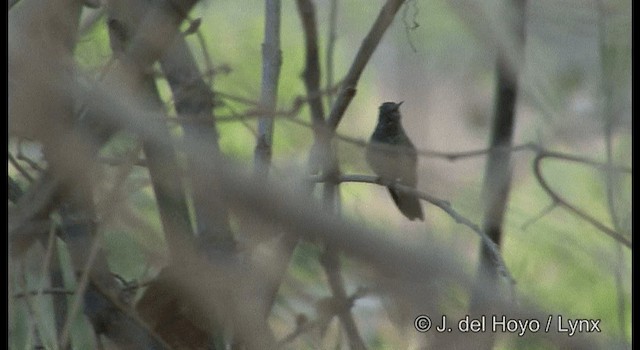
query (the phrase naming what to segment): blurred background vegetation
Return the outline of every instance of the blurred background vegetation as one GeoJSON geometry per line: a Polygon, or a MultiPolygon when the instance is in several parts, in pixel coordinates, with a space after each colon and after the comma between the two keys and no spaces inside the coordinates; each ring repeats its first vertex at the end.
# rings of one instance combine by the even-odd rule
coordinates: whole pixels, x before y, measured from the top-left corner
{"type": "MultiPolygon", "coordinates": [[[[385,101],[405,101],[402,108],[404,127],[418,149],[451,152],[483,149],[488,146],[495,90],[495,44],[505,32],[490,2],[413,0],[404,4],[362,75],[356,94],[337,133],[366,141],[376,124],[378,106],[385,101]]],[[[605,1],[575,0],[528,1],[525,56],[518,99],[514,145],[535,142],[548,149],[606,162],[606,126],[612,123],[613,164],[631,166],[631,1],[605,1]],[[606,98],[612,100],[613,110],[605,110],[606,98]]],[[[512,153],[514,172],[504,230],[502,250],[507,265],[517,281],[518,299],[533,301],[542,311],[574,318],[600,319],[602,332],[593,337],[596,341],[620,338],[631,344],[631,251],[560,206],[547,210],[553,201],[542,189],[532,172],[533,153],[526,150],[512,153]]],[[[222,153],[250,165],[255,145],[256,120],[232,118],[249,106],[225,97],[229,95],[259,101],[265,4],[254,0],[200,1],[189,17],[202,19],[198,34],[186,36],[203,72],[206,68],[203,44],[214,65],[213,85],[217,95],[216,117],[222,153]]],[[[476,269],[480,241],[476,234],[455,222],[437,207],[425,204],[426,222],[409,222],[396,210],[383,187],[368,184],[346,183],[341,185],[342,215],[352,221],[382,230],[417,244],[440,245],[452,250],[471,275],[476,269]]],[[[125,184],[127,194],[123,207],[132,208],[137,216],[126,219],[138,228],[113,222],[104,233],[104,242],[112,271],[127,280],[147,281],[160,271],[166,258],[164,239],[146,169],[135,167],[125,184]]],[[[478,224],[482,220],[482,184],[486,157],[482,156],[455,160],[421,156],[418,164],[419,190],[447,200],[462,214],[478,224]]],[[[319,248],[306,242],[298,248],[269,323],[278,339],[287,335],[298,314],[314,315],[313,302],[329,294],[318,260],[319,248]]],[[[550,159],[543,166],[544,175],[555,190],[585,212],[612,228],[604,171],[585,165],[550,159]]],[[[301,75],[304,68],[304,40],[295,1],[283,1],[281,41],[283,61],[278,88],[278,109],[289,110],[297,97],[306,95],[301,75]]],[[[384,1],[338,0],[337,29],[333,74],[336,83],[344,76],[358,48],[384,1]]],[[[313,138],[311,129],[278,117],[275,123],[272,176],[285,179],[303,173],[313,138]]],[[[393,349],[411,346],[396,330],[382,302],[373,295],[357,301],[353,312],[370,349],[393,349]]],[[[107,28],[99,10],[85,10],[75,59],[87,73],[97,77],[111,58],[107,28]]],[[[631,233],[631,175],[615,176],[615,207],[622,232],[631,233]]],[[[337,140],[341,171],[347,174],[370,174],[361,146],[337,140]]],[[[14,304],[9,348],[28,348],[30,328],[27,305],[14,304]]],[[[323,86],[326,86],[326,53],[329,0],[316,0],[323,86]]],[[[50,299],[37,298],[38,326],[44,343],[55,338],[50,299]]],[[[338,322],[330,323],[327,337],[299,340],[292,348],[333,348],[339,336],[338,322]]],[[[130,137],[121,134],[102,151],[104,156],[125,154],[136,144],[130,137]]],[[[349,290],[355,290],[364,276],[363,268],[347,260],[344,271],[349,290]]],[[[90,348],[88,325],[79,317],[74,328],[74,348],[90,348]]],[[[463,294],[453,293],[447,303],[453,317],[464,315],[468,302],[463,294]]],[[[38,260],[26,266],[30,273],[22,288],[37,289],[40,285],[38,260]]],[[[515,336],[498,336],[498,349],[524,348],[515,336]]],[[[166,104],[172,108],[171,93],[161,75],[157,82],[166,104]]],[[[293,118],[310,122],[309,109],[305,106],[293,118]]],[[[103,175],[106,180],[117,175],[106,166],[103,175]]],[[[68,288],[73,288],[73,277],[66,276],[68,288]]],[[[182,134],[178,128],[173,128],[176,139],[182,134]]],[[[17,176],[15,169],[9,167],[9,175],[17,176]]],[[[69,263],[63,251],[63,263],[69,263]]]]}

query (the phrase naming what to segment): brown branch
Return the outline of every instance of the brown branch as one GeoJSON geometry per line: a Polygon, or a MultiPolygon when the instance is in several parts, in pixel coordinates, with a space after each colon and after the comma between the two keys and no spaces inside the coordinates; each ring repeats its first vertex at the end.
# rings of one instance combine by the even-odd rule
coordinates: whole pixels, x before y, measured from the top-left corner
{"type": "MultiPolygon", "coordinates": [[[[197,228],[197,235],[200,240],[207,240],[211,242],[221,242],[222,246],[233,241],[229,225],[228,208],[217,199],[215,187],[209,191],[201,191],[203,184],[208,183],[215,186],[215,182],[210,174],[202,172],[196,163],[214,153],[219,154],[219,139],[214,112],[214,103],[215,97],[209,86],[204,81],[189,47],[184,37],[178,36],[161,59],[160,64],[172,91],[179,117],[187,121],[182,126],[186,137],[207,140],[210,144],[210,151],[204,154],[187,153],[187,161],[192,188],[194,209],[197,228]]],[[[201,43],[205,53],[207,48],[201,43]]],[[[207,55],[208,65],[212,65],[207,55]]]]}
{"type": "MultiPolygon", "coordinates": [[[[171,258],[181,255],[173,249],[179,245],[175,241],[191,238],[193,234],[182,177],[176,175],[180,173],[180,168],[174,146],[171,142],[160,143],[153,139],[142,137],[142,143],[150,178],[157,203],[161,221],[168,244],[171,258]]],[[[122,58],[126,48],[133,44],[134,40],[141,34],[147,13],[156,9],[151,5],[139,4],[135,6],[130,6],[121,0],[110,0],[110,5],[108,13],[109,36],[114,56],[122,58]]],[[[164,106],[153,78],[148,70],[146,65],[137,72],[139,80],[137,90],[129,92],[145,109],[152,113],[164,114],[164,106]]],[[[174,33],[175,40],[165,46],[169,50],[168,57],[164,55],[164,51],[160,52],[158,58],[163,58],[164,67],[166,71],[168,65],[173,69],[169,73],[175,73],[175,67],[169,65],[174,62],[176,48],[186,49],[180,44],[184,38],[174,33]]],[[[157,130],[159,138],[167,140],[172,140],[166,124],[161,124],[157,130]]],[[[181,103],[179,107],[183,108],[184,94],[175,98],[181,103]]],[[[166,13],[165,16],[180,16],[174,13],[166,13]]],[[[174,88],[176,80],[169,80],[174,88]]]]}
{"type": "Polygon", "coordinates": [[[392,22],[399,8],[404,2],[404,0],[388,0],[382,8],[377,18],[369,32],[363,41],[349,70],[344,80],[340,91],[332,107],[327,123],[330,130],[335,131],[343,116],[348,106],[355,95],[356,91],[356,86],[363,71],[381,40],[385,32],[392,22]]]}

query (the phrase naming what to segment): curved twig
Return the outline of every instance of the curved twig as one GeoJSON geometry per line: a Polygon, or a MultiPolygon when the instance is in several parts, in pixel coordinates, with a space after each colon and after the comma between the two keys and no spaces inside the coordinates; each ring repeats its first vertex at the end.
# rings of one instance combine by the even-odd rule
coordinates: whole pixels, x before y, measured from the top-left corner
{"type": "MultiPolygon", "coordinates": [[[[369,175],[359,175],[341,175],[332,180],[340,183],[349,182],[368,183],[391,187],[395,190],[413,195],[438,207],[444,211],[458,223],[466,226],[479,235],[484,244],[489,248],[498,266],[513,288],[517,283],[507,268],[498,247],[479,226],[457,212],[447,200],[440,199],[410,187],[394,182],[390,183],[377,176],[369,175]]],[[[317,178],[316,181],[324,181],[324,178],[317,178]]]]}
{"type": "MultiPolygon", "coordinates": [[[[534,173],[537,180],[543,189],[553,200],[603,232],[616,240],[630,249],[632,248],[631,241],[618,232],[609,228],[591,216],[571,204],[563,198],[551,188],[543,176],[541,170],[540,163],[545,158],[552,157],[575,161],[600,167],[604,167],[607,166],[596,162],[586,161],[577,157],[570,159],[564,155],[560,157],[548,152],[541,152],[536,155],[533,164],[534,173]]],[[[627,169],[630,174],[631,169],[622,168],[621,171],[626,172],[627,169]]]]}

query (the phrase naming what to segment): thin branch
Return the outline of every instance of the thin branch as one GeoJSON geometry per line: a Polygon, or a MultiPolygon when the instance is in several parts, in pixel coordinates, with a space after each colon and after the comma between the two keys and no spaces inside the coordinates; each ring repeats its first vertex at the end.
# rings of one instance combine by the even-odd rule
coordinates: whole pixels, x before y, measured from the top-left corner
{"type": "MultiPolygon", "coordinates": [[[[280,28],[281,6],[280,0],[265,0],[265,34],[264,41],[262,45],[262,82],[260,104],[261,108],[270,111],[276,111],[278,83],[282,61],[282,55],[280,47],[280,28]]],[[[272,155],[272,141],[274,122],[274,118],[270,115],[261,116],[258,122],[258,137],[254,155],[256,170],[257,174],[267,175],[272,155]]]]}
{"type": "MultiPolygon", "coordinates": [[[[41,340],[41,336],[37,325],[42,323],[42,316],[38,309],[34,304],[33,299],[31,295],[27,294],[24,298],[25,303],[27,310],[27,319],[29,331],[28,332],[30,341],[33,336],[35,344],[32,346],[35,348],[42,346],[41,340]]],[[[25,267],[25,261],[22,261],[20,265],[20,277],[18,280],[19,285],[23,290],[27,290],[27,273],[25,267]]],[[[26,347],[29,348],[30,346],[26,347]]]]}
{"type": "MultiPolygon", "coordinates": [[[[306,101],[309,105],[312,119],[312,129],[314,133],[315,145],[320,143],[325,129],[324,111],[321,97],[320,84],[320,67],[319,63],[317,26],[314,3],[310,0],[297,0],[298,13],[301,20],[304,33],[306,58],[304,71],[302,75],[305,84],[306,94],[306,101]]],[[[278,256],[267,263],[273,266],[273,273],[269,279],[263,283],[266,297],[265,314],[269,313],[275,301],[279,289],[294,251],[300,239],[294,235],[284,235],[278,242],[278,256]]],[[[291,109],[292,115],[297,114],[297,110],[303,106],[302,98],[296,98],[291,109]]],[[[314,162],[310,158],[309,165],[314,162]]]]}
{"type": "MultiPolygon", "coordinates": [[[[337,15],[337,0],[331,0],[330,4],[328,30],[325,62],[326,60],[326,89],[329,90],[333,85],[334,63],[333,65],[334,56],[334,52],[336,37],[337,15]]],[[[329,106],[333,105],[333,93],[329,93],[327,96],[329,106]]]]}
{"type": "Polygon", "coordinates": [[[62,288],[41,288],[43,289],[34,290],[23,292],[19,292],[12,295],[12,297],[17,299],[19,298],[23,298],[29,295],[35,296],[49,294],[53,294],[74,295],[76,291],[62,288]]]}
{"type": "MultiPolygon", "coordinates": [[[[396,182],[390,183],[377,176],[367,175],[340,175],[336,180],[341,183],[346,182],[368,183],[375,184],[387,187],[391,187],[395,190],[413,195],[438,207],[444,211],[458,223],[466,226],[479,235],[484,245],[487,246],[498,266],[513,287],[516,282],[507,268],[500,252],[499,248],[479,226],[457,212],[453,208],[449,202],[419,191],[411,187],[405,186],[396,182]]],[[[317,178],[316,181],[324,181],[324,178],[317,178]]]]}
{"type": "MultiPolygon", "coordinates": [[[[322,326],[326,319],[337,315],[340,310],[337,308],[330,308],[330,310],[322,310],[325,311],[329,311],[329,315],[321,315],[318,319],[310,320],[303,314],[299,314],[296,320],[296,328],[290,333],[278,342],[279,347],[284,347],[301,335],[309,332],[312,330],[322,326]]],[[[364,297],[368,292],[365,288],[360,288],[347,298],[347,307],[352,307],[356,300],[364,297]]]]}
{"type": "MultiPolygon", "coordinates": [[[[596,0],[596,7],[598,14],[598,24],[599,34],[598,36],[601,72],[600,89],[603,99],[604,105],[601,109],[604,120],[604,130],[607,168],[604,174],[606,188],[607,204],[611,221],[615,230],[619,232],[624,232],[615,206],[614,182],[619,179],[612,170],[613,156],[613,132],[614,114],[613,95],[614,91],[613,86],[613,69],[610,69],[613,65],[607,52],[614,49],[608,46],[606,26],[606,10],[605,5],[602,0],[596,0]]],[[[621,244],[617,243],[615,245],[616,264],[615,273],[615,282],[617,293],[619,331],[621,339],[625,338],[627,326],[625,298],[623,284],[623,274],[624,262],[621,244]]]]}
{"type": "Polygon", "coordinates": [[[534,173],[538,182],[546,193],[556,202],[586,221],[599,230],[603,232],[630,249],[632,248],[631,240],[625,237],[620,233],[609,228],[597,220],[571,204],[553,190],[546,181],[542,174],[541,167],[541,161],[549,156],[545,153],[539,153],[535,158],[533,163],[534,173]]]}
{"type": "Polygon", "coordinates": [[[358,81],[363,71],[381,40],[385,32],[392,22],[399,8],[404,2],[404,0],[388,0],[382,8],[377,18],[369,32],[363,41],[349,70],[344,80],[340,91],[333,105],[328,118],[328,126],[331,131],[335,131],[343,116],[348,106],[355,95],[358,81]]]}
{"type": "Polygon", "coordinates": [[[62,349],[66,348],[68,345],[71,329],[71,327],[76,316],[82,306],[85,292],[88,286],[90,278],[89,278],[94,262],[98,256],[101,240],[101,235],[94,235],[93,240],[90,246],[87,258],[80,277],[76,291],[77,293],[71,305],[67,319],[61,333],[59,343],[62,349]]]}
{"type": "Polygon", "coordinates": [[[559,205],[554,201],[551,203],[546,207],[542,210],[538,214],[531,218],[521,225],[521,229],[522,231],[526,231],[530,225],[536,222],[548,214],[559,205]]]}
{"type": "MultiPolygon", "coordinates": [[[[311,0],[298,0],[297,5],[303,28],[305,34],[306,58],[305,70],[303,76],[307,92],[308,102],[311,112],[315,142],[310,152],[309,163],[311,172],[316,173],[319,169],[324,174],[335,174],[339,173],[335,152],[331,146],[323,109],[320,91],[320,70],[317,39],[317,29],[314,6],[311,0]]],[[[327,244],[321,260],[334,298],[339,305],[348,305],[347,296],[340,271],[339,248],[327,244]]],[[[363,341],[349,307],[343,307],[337,314],[347,335],[351,349],[367,349],[363,341]]],[[[329,212],[336,212],[336,204],[339,197],[337,183],[326,181],[324,185],[324,207],[329,212]]]]}
{"type": "Polygon", "coordinates": [[[340,272],[339,250],[335,246],[327,245],[320,261],[325,271],[330,288],[333,296],[333,301],[338,305],[336,312],[338,317],[346,333],[349,343],[350,349],[354,349],[361,350],[366,349],[365,343],[360,334],[352,314],[351,313],[352,302],[347,296],[343,279],[340,272]]]}
{"type": "Polygon", "coordinates": [[[302,75],[306,88],[314,129],[324,127],[324,110],[321,98],[320,89],[320,69],[318,47],[318,37],[314,3],[310,0],[296,0],[299,16],[301,20],[305,39],[306,62],[304,71],[302,75]]]}

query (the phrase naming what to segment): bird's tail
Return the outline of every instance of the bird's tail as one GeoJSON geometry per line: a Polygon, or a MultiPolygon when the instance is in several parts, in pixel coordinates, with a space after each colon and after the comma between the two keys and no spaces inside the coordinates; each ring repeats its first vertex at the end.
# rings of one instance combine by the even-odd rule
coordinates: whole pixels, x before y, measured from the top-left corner
{"type": "Polygon", "coordinates": [[[409,220],[413,220],[418,219],[424,222],[424,216],[422,208],[419,199],[416,197],[406,193],[401,193],[390,188],[388,188],[391,195],[395,203],[399,209],[409,220]]]}

